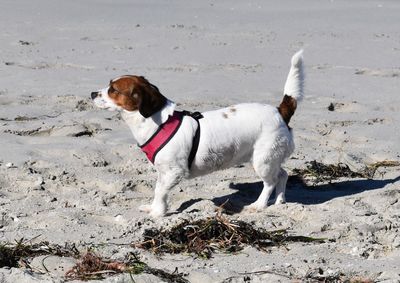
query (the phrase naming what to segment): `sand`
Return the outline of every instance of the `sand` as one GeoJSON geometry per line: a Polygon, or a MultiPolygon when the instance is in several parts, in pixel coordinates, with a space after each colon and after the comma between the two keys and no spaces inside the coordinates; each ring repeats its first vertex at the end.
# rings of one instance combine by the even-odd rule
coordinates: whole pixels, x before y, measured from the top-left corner
{"type": "MultiPolygon", "coordinates": [[[[74,243],[83,250],[91,246],[103,256],[122,260],[129,252],[139,251],[142,259],[150,265],[172,272],[177,268],[191,282],[285,282],[302,281],[309,274],[315,272],[325,275],[342,273],[349,277],[360,277],[382,282],[400,282],[400,212],[399,168],[382,168],[373,180],[357,179],[340,179],[336,183],[305,187],[289,181],[287,191],[287,204],[269,207],[260,213],[237,213],[228,217],[251,222],[266,229],[288,229],[294,234],[333,239],[325,244],[290,244],[267,253],[249,247],[236,255],[218,254],[208,261],[189,255],[165,255],[161,257],[130,247],[130,243],[140,240],[145,227],[169,227],[181,219],[196,219],[213,216],[218,205],[228,199],[240,207],[254,201],[261,189],[259,181],[249,164],[180,183],[170,194],[171,215],[161,219],[153,219],[138,211],[138,205],[150,202],[156,174],[142,152],[137,148],[128,128],[116,112],[103,111],[94,107],[89,98],[90,92],[105,86],[110,79],[125,74],[144,75],[182,109],[203,111],[242,102],[260,102],[279,105],[291,55],[299,49],[305,49],[306,77],[305,98],[292,120],[296,144],[296,151],[284,166],[289,171],[304,167],[306,161],[315,160],[326,163],[346,162],[355,171],[372,162],[400,159],[400,32],[398,28],[400,3],[396,1],[217,1],[39,0],[2,0],[0,4],[0,176],[0,242],[13,242],[22,238],[35,242],[48,241],[55,244],[74,243]],[[334,111],[327,110],[332,102],[334,111]]],[[[23,268],[0,268],[0,282],[64,282],[64,274],[74,263],[74,259],[51,257],[46,259],[47,273],[38,258],[32,259],[33,273],[23,268]]],[[[128,274],[105,278],[102,282],[131,282],[128,274]]],[[[134,276],[136,282],[160,282],[152,275],[134,276]]]]}

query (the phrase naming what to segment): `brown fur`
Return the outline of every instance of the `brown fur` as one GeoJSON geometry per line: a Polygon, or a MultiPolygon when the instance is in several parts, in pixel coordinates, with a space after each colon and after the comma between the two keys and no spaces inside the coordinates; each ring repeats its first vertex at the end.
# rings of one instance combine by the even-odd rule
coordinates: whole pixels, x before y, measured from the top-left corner
{"type": "Polygon", "coordinates": [[[222,113],[222,115],[226,120],[228,117],[229,116],[225,113],[222,113]]]}
{"type": "Polygon", "coordinates": [[[284,97],[279,107],[278,106],[278,110],[286,124],[287,126],[289,123],[291,118],[295,112],[295,111],[297,107],[297,102],[293,97],[286,95],[284,95],[284,97]]]}
{"type": "Polygon", "coordinates": [[[133,111],[138,110],[146,118],[161,110],[165,106],[167,99],[159,92],[158,88],[150,83],[142,76],[125,76],[110,82],[109,93],[110,98],[114,100],[116,104],[128,111],[133,111]]]}

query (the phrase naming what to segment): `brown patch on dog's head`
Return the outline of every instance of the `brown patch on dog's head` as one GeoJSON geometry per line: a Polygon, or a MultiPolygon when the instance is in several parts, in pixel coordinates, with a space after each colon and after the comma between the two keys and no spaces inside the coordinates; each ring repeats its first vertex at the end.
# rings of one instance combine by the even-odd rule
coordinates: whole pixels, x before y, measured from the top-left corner
{"type": "Polygon", "coordinates": [[[279,107],[278,106],[278,110],[286,124],[287,126],[289,123],[291,118],[295,112],[295,111],[297,107],[297,103],[296,99],[290,96],[286,95],[284,95],[284,97],[279,107]]]}
{"type": "Polygon", "coordinates": [[[119,106],[128,111],[134,111],[138,110],[143,117],[147,118],[159,111],[165,106],[167,99],[159,92],[158,88],[150,83],[142,76],[124,76],[110,81],[108,92],[109,97],[119,106]]]}
{"type": "Polygon", "coordinates": [[[238,110],[233,106],[232,106],[229,108],[230,112],[234,113],[238,110]]]}

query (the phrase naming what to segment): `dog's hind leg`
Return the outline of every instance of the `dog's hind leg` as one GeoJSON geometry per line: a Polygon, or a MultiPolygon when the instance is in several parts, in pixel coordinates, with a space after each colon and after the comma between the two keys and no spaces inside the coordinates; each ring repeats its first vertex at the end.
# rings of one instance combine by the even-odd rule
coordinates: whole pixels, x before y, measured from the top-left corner
{"type": "Polygon", "coordinates": [[[263,189],[260,195],[257,200],[253,203],[245,207],[246,210],[254,211],[261,210],[267,207],[269,198],[278,182],[278,177],[280,170],[280,163],[276,162],[279,160],[273,161],[275,160],[265,160],[266,156],[265,154],[259,154],[255,151],[253,158],[253,166],[256,173],[260,176],[263,181],[263,189]]]}
{"type": "Polygon", "coordinates": [[[275,204],[282,204],[286,202],[285,197],[286,186],[288,178],[288,175],[286,171],[282,168],[281,169],[279,173],[278,180],[278,181],[276,185],[276,197],[275,204]]]}

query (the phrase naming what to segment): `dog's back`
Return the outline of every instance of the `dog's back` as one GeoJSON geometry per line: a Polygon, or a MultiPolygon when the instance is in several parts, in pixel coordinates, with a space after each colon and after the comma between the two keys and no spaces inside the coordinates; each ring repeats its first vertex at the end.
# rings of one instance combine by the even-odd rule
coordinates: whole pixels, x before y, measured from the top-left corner
{"type": "Polygon", "coordinates": [[[256,146],[260,146],[266,149],[271,147],[278,148],[285,147],[285,150],[280,150],[283,155],[289,155],[293,150],[292,136],[277,108],[269,105],[265,105],[257,103],[246,103],[203,113],[204,118],[201,121],[201,137],[199,146],[191,172],[192,176],[202,175],[218,169],[228,168],[236,164],[248,162],[252,159],[254,150],[256,146]]]}

